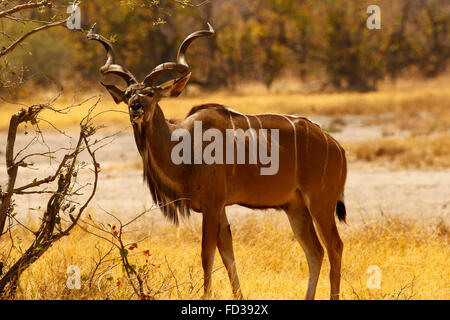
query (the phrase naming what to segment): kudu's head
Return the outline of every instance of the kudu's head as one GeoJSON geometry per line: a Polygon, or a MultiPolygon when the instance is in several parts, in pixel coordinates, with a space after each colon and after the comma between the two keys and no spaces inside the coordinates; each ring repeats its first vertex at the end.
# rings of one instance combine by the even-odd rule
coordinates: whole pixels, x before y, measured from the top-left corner
{"type": "Polygon", "coordinates": [[[176,97],[181,93],[190,78],[191,72],[186,60],[185,55],[187,49],[194,39],[201,37],[205,37],[214,35],[214,31],[211,25],[208,23],[209,30],[203,30],[197,31],[189,35],[182,43],[178,51],[177,62],[169,62],[163,63],[155,67],[145,78],[142,82],[138,82],[133,74],[123,66],[115,63],[115,56],[112,44],[101,35],[92,33],[96,25],[94,24],[87,36],[89,40],[95,40],[101,43],[105,47],[107,54],[107,62],[99,69],[102,75],[114,74],[120,77],[126,81],[127,85],[125,89],[115,85],[101,83],[109,92],[117,104],[124,102],[129,106],[130,121],[137,123],[148,120],[157,103],[164,97],[176,97]],[[156,80],[162,75],[168,73],[175,73],[180,75],[174,79],[170,80],[158,85],[155,85],[156,80]]]}

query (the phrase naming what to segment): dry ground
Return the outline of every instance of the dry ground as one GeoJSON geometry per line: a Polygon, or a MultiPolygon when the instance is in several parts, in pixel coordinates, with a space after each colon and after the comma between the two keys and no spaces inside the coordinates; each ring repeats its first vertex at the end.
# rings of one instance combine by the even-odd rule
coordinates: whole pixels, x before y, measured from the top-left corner
{"type": "MultiPolygon", "coordinates": [[[[349,170],[346,192],[348,225],[338,224],[345,245],[344,253],[342,293],[344,299],[450,299],[450,251],[449,247],[450,207],[450,76],[428,81],[401,81],[395,85],[387,84],[378,92],[363,94],[344,93],[326,94],[262,93],[244,92],[234,97],[222,92],[207,96],[192,96],[161,102],[167,117],[183,117],[192,105],[208,102],[220,102],[242,112],[254,113],[275,112],[307,115],[338,139],[347,150],[349,170]],[[368,290],[366,283],[369,275],[365,272],[371,264],[381,268],[381,290],[368,290]]],[[[303,297],[307,279],[307,266],[303,252],[294,239],[283,213],[271,210],[254,211],[235,206],[228,208],[233,232],[238,268],[245,297],[251,299],[297,299],[303,297]]],[[[119,266],[107,272],[100,282],[100,291],[95,280],[89,289],[89,282],[98,252],[106,252],[106,243],[77,229],[72,235],[57,244],[26,272],[21,280],[18,298],[39,299],[114,298],[125,299],[130,297],[130,287],[124,282],[119,266]],[[84,282],[81,290],[68,290],[65,285],[66,271],[68,265],[80,265],[84,282]]],[[[139,266],[145,259],[143,249],[151,252],[152,288],[162,286],[163,292],[155,298],[199,298],[201,291],[200,231],[199,213],[176,229],[164,221],[157,210],[141,218],[127,237],[131,243],[145,236],[151,236],[139,244],[133,257],[139,266]]],[[[102,210],[113,213],[125,221],[150,205],[150,196],[142,181],[140,162],[125,112],[105,113],[100,120],[108,125],[103,134],[121,131],[112,143],[99,152],[98,159],[102,168],[98,190],[89,212],[96,221],[110,222],[102,210]]],[[[213,282],[214,298],[231,299],[229,284],[218,254],[213,282]]],[[[42,203],[42,197],[23,196],[18,202],[19,219],[34,224],[39,210],[28,210],[42,203]]],[[[46,118],[69,134],[73,133],[85,109],[79,108],[68,117],[47,113],[46,118]]],[[[34,159],[39,171],[22,170],[18,184],[48,173],[51,166],[48,160],[34,159]]],[[[46,143],[53,147],[66,146],[69,140],[45,124],[40,123],[46,133],[46,143]]],[[[316,298],[328,299],[328,263],[325,259],[316,298]]],[[[4,104],[0,108],[0,128],[6,128],[10,114],[18,107],[4,104]]],[[[125,110],[125,106],[115,106],[109,97],[105,97],[98,110],[125,110]]],[[[17,148],[26,144],[32,134],[24,135],[25,129],[21,129],[17,148]]],[[[0,137],[0,157],[4,157],[5,129],[0,137]]],[[[3,162],[0,166],[0,182],[5,183],[5,168],[3,162]]],[[[23,233],[18,241],[24,247],[29,238],[23,233]]],[[[71,102],[64,96],[60,105],[71,102]]],[[[80,182],[88,177],[81,175],[80,182]]],[[[2,250],[7,243],[2,241],[2,250]]]]}

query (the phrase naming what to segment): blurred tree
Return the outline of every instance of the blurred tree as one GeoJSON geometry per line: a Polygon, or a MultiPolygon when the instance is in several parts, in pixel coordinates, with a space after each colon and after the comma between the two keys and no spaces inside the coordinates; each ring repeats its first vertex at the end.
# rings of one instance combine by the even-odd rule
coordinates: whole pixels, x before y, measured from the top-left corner
{"type": "Polygon", "coordinates": [[[329,1],[325,4],[326,18],[326,23],[324,27],[325,46],[324,51],[323,63],[326,69],[328,80],[333,86],[339,89],[345,89],[361,91],[375,90],[377,80],[383,78],[385,68],[383,59],[380,53],[380,46],[383,40],[381,30],[369,30],[366,26],[366,8],[360,1],[351,0],[347,1],[329,1]]]}
{"type": "Polygon", "coordinates": [[[423,41],[419,55],[419,67],[423,75],[427,77],[434,77],[445,70],[450,54],[450,11],[449,5],[443,6],[442,1],[432,1],[428,0],[423,2],[423,8],[418,16],[416,23],[420,28],[423,35],[421,40],[423,41]]]}
{"type": "MultiPolygon", "coordinates": [[[[208,2],[189,0],[118,0],[114,1],[95,0],[81,2],[82,28],[87,29],[97,21],[97,31],[114,41],[119,61],[130,69],[141,79],[158,64],[167,61],[174,61],[180,41],[190,32],[204,28],[208,20],[217,31],[213,39],[202,40],[190,49],[188,58],[193,70],[191,83],[210,88],[227,87],[233,89],[248,81],[258,81],[270,88],[275,80],[287,76],[297,76],[305,80],[315,79],[340,90],[374,90],[379,80],[388,77],[395,79],[407,71],[415,71],[427,77],[433,77],[445,71],[449,57],[450,3],[437,0],[377,0],[372,3],[381,6],[381,30],[369,30],[366,26],[368,3],[355,0],[212,0],[208,2]]],[[[58,79],[62,83],[83,89],[90,88],[92,82],[98,80],[98,69],[105,57],[102,48],[94,46],[83,37],[78,37],[61,29],[54,29],[48,33],[31,37],[5,61],[16,72],[32,79],[34,84],[48,87],[48,79],[58,79]]],[[[35,20],[17,29],[17,21],[8,19],[0,27],[1,48],[11,41],[4,35],[16,36],[39,25],[38,20],[47,20],[64,12],[70,1],[59,1],[58,6],[43,12],[23,12],[15,18],[35,20]]]]}
{"type": "Polygon", "coordinates": [[[386,46],[383,50],[386,61],[386,68],[387,72],[391,78],[396,79],[399,74],[409,65],[412,63],[413,48],[406,33],[406,27],[411,16],[412,10],[411,6],[412,2],[411,0],[405,0],[402,5],[397,18],[396,21],[392,21],[392,29],[390,32],[386,46]]]}

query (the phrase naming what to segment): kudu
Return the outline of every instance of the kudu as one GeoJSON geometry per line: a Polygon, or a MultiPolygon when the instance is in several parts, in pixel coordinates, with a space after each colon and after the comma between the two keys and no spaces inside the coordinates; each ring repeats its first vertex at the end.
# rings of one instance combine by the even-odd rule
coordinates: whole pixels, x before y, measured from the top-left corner
{"type": "Polygon", "coordinates": [[[315,230],[317,230],[327,250],[330,264],[331,299],[339,299],[341,263],[343,244],[339,236],[334,217],[335,210],[339,220],[344,221],[346,215],[343,194],[347,171],[345,153],[340,144],[308,119],[296,116],[273,114],[247,115],[218,104],[207,104],[193,107],[183,121],[167,121],[158,103],[164,97],[176,97],[182,92],[191,74],[185,55],[187,49],[194,39],[215,35],[213,28],[208,24],[209,29],[192,33],[184,40],[179,49],[176,62],[163,63],[154,68],[145,78],[143,82],[138,82],[130,71],[115,63],[115,56],[111,43],[101,36],[90,31],[88,38],[102,43],[107,52],[107,62],[100,70],[102,75],[116,74],[126,81],[128,87],[124,89],[117,86],[103,83],[117,104],[124,102],[128,104],[130,118],[137,147],[143,161],[143,174],[155,203],[164,204],[161,208],[165,216],[178,223],[178,215],[189,216],[191,210],[203,213],[201,254],[204,277],[205,296],[209,296],[211,285],[211,275],[216,246],[227,270],[235,298],[242,298],[234,257],[230,227],[224,207],[235,204],[258,209],[273,208],[285,210],[297,240],[305,251],[309,268],[309,277],[306,299],[314,298],[324,252],[315,230]],[[171,151],[175,144],[170,137],[173,131],[182,127],[192,133],[195,121],[201,121],[204,129],[215,128],[223,132],[227,129],[252,128],[279,129],[279,171],[273,175],[260,175],[259,164],[174,164],[171,160],[171,151]],[[157,86],[154,82],[162,75],[169,72],[180,75],[157,86]]]}

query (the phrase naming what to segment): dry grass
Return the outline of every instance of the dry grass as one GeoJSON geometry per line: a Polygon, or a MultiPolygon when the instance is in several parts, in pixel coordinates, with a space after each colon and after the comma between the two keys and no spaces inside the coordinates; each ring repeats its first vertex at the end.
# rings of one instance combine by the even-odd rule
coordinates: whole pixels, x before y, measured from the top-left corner
{"type": "Polygon", "coordinates": [[[126,172],[132,170],[137,170],[141,171],[142,169],[142,161],[140,157],[135,157],[135,159],[124,161],[116,162],[112,162],[102,168],[102,173],[113,172],[126,172]]]}
{"type": "MultiPolygon", "coordinates": [[[[335,115],[350,114],[378,115],[387,113],[404,116],[409,115],[416,115],[423,111],[432,113],[438,117],[450,109],[450,74],[434,80],[409,82],[404,80],[395,85],[384,85],[380,91],[367,93],[338,93],[316,94],[251,92],[243,94],[224,92],[218,92],[207,95],[193,96],[183,96],[176,99],[166,99],[161,104],[167,118],[184,118],[192,106],[212,102],[224,104],[242,112],[251,113],[274,113],[335,115]]],[[[42,115],[57,126],[65,127],[78,124],[90,103],[65,117],[48,112],[42,115]]],[[[12,113],[18,110],[19,106],[2,103],[0,107],[0,128],[7,127],[9,119],[12,113]]],[[[100,118],[110,124],[129,124],[128,114],[115,112],[106,114],[100,118]]],[[[125,104],[116,106],[107,92],[96,111],[110,110],[127,111],[125,104]]],[[[21,103],[30,104],[49,100],[52,94],[48,92],[41,92],[30,98],[21,99],[21,103]]],[[[72,104],[72,97],[68,92],[55,105],[60,107],[72,104]]],[[[80,101],[90,95],[84,94],[75,100],[80,101]]],[[[99,87],[97,92],[106,92],[99,87]]]]}
{"type": "Polygon", "coordinates": [[[368,141],[345,143],[344,145],[348,153],[349,160],[358,160],[381,163],[392,169],[399,168],[450,168],[450,136],[447,132],[438,134],[414,136],[398,138],[394,137],[382,138],[374,140],[368,141]]]}
{"type": "MultiPolygon", "coordinates": [[[[340,225],[341,234],[345,245],[342,276],[342,299],[450,299],[450,280],[449,276],[450,254],[450,232],[443,222],[424,226],[418,223],[403,221],[384,217],[361,225],[340,225]],[[381,290],[368,290],[366,283],[369,276],[366,272],[369,265],[377,265],[381,270],[381,290]]],[[[308,276],[307,265],[304,254],[285,222],[279,218],[281,213],[268,213],[240,221],[232,226],[238,269],[244,294],[247,299],[303,299],[308,276]]],[[[77,229],[71,236],[56,244],[34,265],[21,278],[17,299],[101,299],[96,283],[89,289],[89,272],[93,269],[99,250],[104,252],[107,246],[98,239],[77,229]],[[81,290],[68,290],[65,285],[66,270],[69,265],[78,265],[81,269],[83,281],[81,290]]],[[[190,227],[184,226],[179,230],[172,226],[147,227],[133,234],[131,241],[151,232],[151,237],[138,245],[131,260],[138,265],[146,259],[142,251],[149,249],[153,263],[152,284],[154,288],[164,282],[167,291],[159,295],[157,299],[184,299],[199,298],[201,294],[200,223],[193,223],[190,227]]],[[[103,278],[101,286],[103,293],[110,292],[109,297],[115,299],[129,299],[132,291],[122,277],[120,267],[107,272],[113,279],[103,278]],[[116,286],[119,279],[121,284],[116,286]]],[[[231,299],[231,290],[226,273],[217,253],[213,281],[214,299],[231,299]]],[[[329,291],[328,275],[329,267],[327,259],[325,259],[317,291],[317,299],[328,299],[329,291]]]]}

